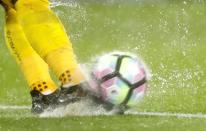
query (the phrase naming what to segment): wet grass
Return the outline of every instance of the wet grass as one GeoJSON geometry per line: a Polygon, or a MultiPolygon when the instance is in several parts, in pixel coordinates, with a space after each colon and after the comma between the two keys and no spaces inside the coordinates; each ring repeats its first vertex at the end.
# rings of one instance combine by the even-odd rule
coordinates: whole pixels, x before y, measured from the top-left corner
{"type": "MultiPolygon", "coordinates": [[[[148,92],[144,99],[137,108],[137,111],[177,112],[188,113],[206,113],[205,98],[206,100],[206,83],[205,79],[206,67],[205,53],[206,47],[205,43],[206,39],[206,16],[205,14],[206,8],[203,4],[183,3],[179,2],[177,3],[157,5],[143,4],[114,4],[110,5],[106,4],[103,5],[98,3],[94,4],[85,2],[76,4],[75,2],[66,6],[60,6],[53,8],[62,21],[70,35],[72,43],[80,63],[90,63],[91,59],[95,56],[101,55],[103,53],[119,50],[133,53],[139,55],[145,62],[151,70],[153,76],[149,83],[148,92]]],[[[32,130],[58,130],[98,130],[151,130],[155,129],[160,130],[196,130],[194,129],[204,130],[205,124],[205,120],[195,119],[152,117],[128,116],[119,116],[79,117],[57,118],[18,118],[18,114],[22,114],[21,112],[17,113],[17,117],[11,117],[7,118],[4,114],[10,114],[9,111],[2,110],[0,113],[2,117],[0,119],[0,129],[9,130],[26,130],[28,126],[32,130]]],[[[0,83],[1,87],[0,96],[0,103],[9,105],[13,104],[18,105],[29,105],[30,101],[29,90],[21,73],[17,66],[9,54],[4,41],[2,28],[0,28],[0,83]]],[[[0,23],[3,27],[3,19],[0,20],[0,23]]],[[[3,15],[1,9],[0,14],[2,19],[3,15]]]]}

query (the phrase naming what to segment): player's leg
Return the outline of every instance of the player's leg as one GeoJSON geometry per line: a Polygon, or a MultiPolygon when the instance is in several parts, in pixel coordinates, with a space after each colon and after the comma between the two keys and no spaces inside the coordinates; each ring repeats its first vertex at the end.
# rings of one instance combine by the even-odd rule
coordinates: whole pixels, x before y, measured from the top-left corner
{"type": "Polygon", "coordinates": [[[8,46],[11,52],[16,59],[18,64],[19,64],[24,75],[28,83],[28,84],[31,88],[31,93],[33,102],[32,104],[32,108],[34,112],[39,113],[43,111],[47,106],[55,104],[57,100],[58,92],[56,86],[50,77],[47,64],[41,58],[32,48],[27,40],[21,27],[17,19],[15,10],[11,8],[7,8],[6,15],[5,35],[7,43],[8,46]]]}
{"type": "Polygon", "coordinates": [[[18,16],[22,24],[27,37],[35,50],[40,54],[54,71],[59,78],[62,84],[62,93],[71,93],[76,90],[79,86],[78,85],[85,81],[84,77],[77,63],[75,56],[73,52],[72,45],[67,35],[63,26],[60,21],[57,17],[49,8],[49,4],[48,0],[18,0],[15,7],[18,13],[18,16]]]}

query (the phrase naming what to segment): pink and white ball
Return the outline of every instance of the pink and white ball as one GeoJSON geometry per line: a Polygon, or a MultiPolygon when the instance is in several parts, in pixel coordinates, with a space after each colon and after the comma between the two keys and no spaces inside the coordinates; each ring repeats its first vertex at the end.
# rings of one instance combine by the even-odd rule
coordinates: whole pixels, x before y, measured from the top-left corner
{"type": "Polygon", "coordinates": [[[91,84],[93,92],[100,95],[101,98],[107,103],[109,103],[113,105],[119,105],[123,104],[128,106],[131,107],[137,105],[137,104],[145,94],[147,81],[146,70],[143,64],[140,59],[132,55],[124,53],[112,53],[103,56],[99,58],[95,64],[94,68],[92,72],[93,80],[92,84],[91,84]]]}

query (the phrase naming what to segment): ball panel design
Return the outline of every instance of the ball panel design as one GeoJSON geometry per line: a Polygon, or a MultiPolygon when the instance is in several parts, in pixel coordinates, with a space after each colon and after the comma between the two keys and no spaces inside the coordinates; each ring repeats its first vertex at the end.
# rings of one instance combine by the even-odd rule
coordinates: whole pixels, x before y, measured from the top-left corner
{"type": "Polygon", "coordinates": [[[127,84],[123,82],[120,78],[116,77],[113,78],[108,80],[102,83],[101,86],[102,96],[104,100],[111,103],[117,105],[115,104],[119,104],[123,102],[127,95],[129,91],[129,88],[127,84]]]}
{"type": "Polygon", "coordinates": [[[115,70],[117,62],[118,57],[117,56],[113,56],[107,55],[99,59],[97,63],[93,72],[94,75],[99,79],[100,79],[109,74],[115,72],[115,70]]]}
{"type": "Polygon", "coordinates": [[[130,82],[130,84],[134,84],[138,82],[144,78],[145,76],[145,72],[143,68],[142,69],[142,65],[138,62],[139,61],[130,57],[126,57],[122,59],[122,62],[120,67],[120,71],[119,71],[123,78],[130,82]]]}
{"type": "Polygon", "coordinates": [[[127,105],[130,106],[134,106],[138,104],[138,103],[143,97],[146,91],[146,84],[145,84],[141,85],[141,86],[134,89],[130,98],[127,105]]]}
{"type": "Polygon", "coordinates": [[[91,83],[91,89],[94,94],[96,94],[102,98],[106,103],[110,103],[114,105],[118,105],[125,101],[129,107],[136,106],[143,96],[146,90],[146,83],[140,86],[135,88],[135,85],[139,82],[146,78],[146,75],[145,68],[139,59],[131,55],[124,55],[124,53],[120,54],[113,53],[100,57],[97,62],[96,62],[92,71],[92,76],[93,80],[91,83]],[[127,94],[131,91],[132,89],[132,94],[127,94]],[[127,98],[128,95],[130,95],[128,100],[127,98]]]}

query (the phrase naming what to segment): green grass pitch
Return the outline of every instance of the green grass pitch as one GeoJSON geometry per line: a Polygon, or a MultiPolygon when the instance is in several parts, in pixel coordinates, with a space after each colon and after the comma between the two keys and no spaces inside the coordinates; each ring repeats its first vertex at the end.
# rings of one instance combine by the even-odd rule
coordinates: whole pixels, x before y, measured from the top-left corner
{"type": "Polygon", "coordinates": [[[111,51],[120,51],[131,52],[141,57],[151,70],[152,78],[148,84],[148,91],[143,100],[135,109],[136,112],[166,113],[166,115],[135,115],[113,116],[66,116],[62,118],[41,118],[31,114],[29,109],[25,108],[3,108],[6,106],[15,106],[20,107],[25,106],[30,106],[31,102],[27,85],[17,65],[6,47],[3,30],[4,18],[4,13],[2,7],[0,10],[0,102],[0,131],[20,131],[32,130],[36,131],[45,130],[83,130],[87,131],[94,130],[117,130],[121,131],[128,130],[138,130],[142,131],[147,130],[167,131],[165,130],[178,131],[206,130],[206,118],[204,114],[206,114],[206,74],[206,30],[206,7],[203,0],[189,1],[175,1],[165,2],[167,1],[149,3],[141,1],[132,3],[131,1],[125,2],[99,2],[94,0],[89,2],[72,0],[62,5],[56,6],[52,8],[60,18],[65,26],[67,32],[69,32],[70,36],[75,52],[80,63],[90,63],[92,58],[111,51]],[[185,117],[168,115],[174,113],[185,114],[185,117]],[[196,115],[200,117],[189,117],[187,114],[196,115]]]}

